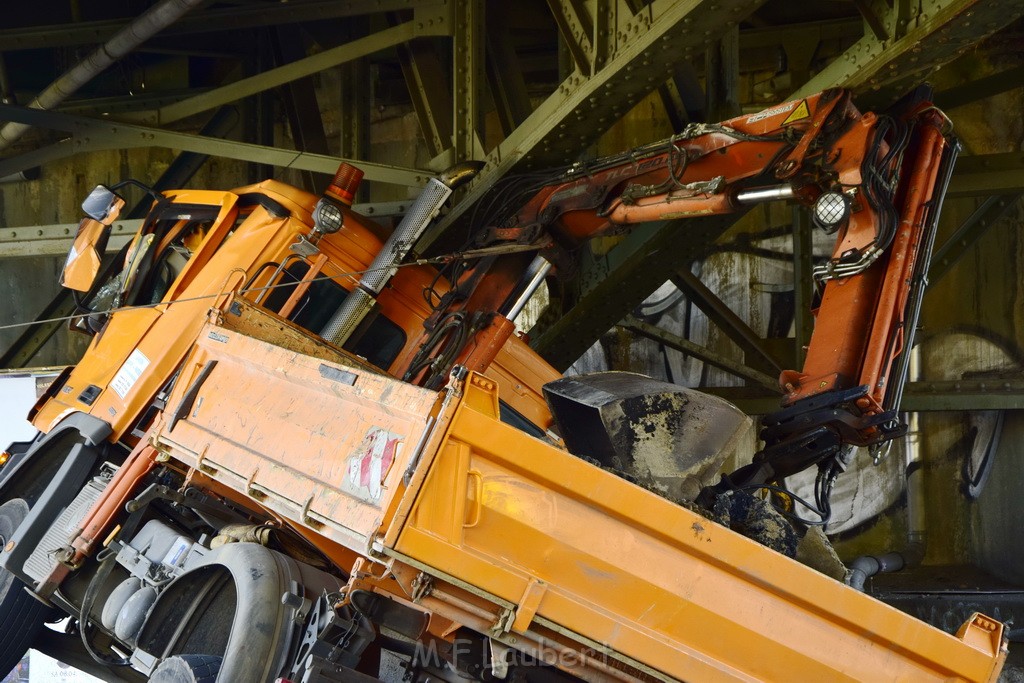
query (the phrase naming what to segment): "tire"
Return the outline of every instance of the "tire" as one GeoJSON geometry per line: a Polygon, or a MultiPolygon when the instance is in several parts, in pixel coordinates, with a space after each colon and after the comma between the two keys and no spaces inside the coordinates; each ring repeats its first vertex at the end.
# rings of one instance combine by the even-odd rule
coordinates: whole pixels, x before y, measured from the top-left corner
{"type": "MultiPolygon", "coordinates": [[[[46,619],[50,616],[52,610],[28,594],[24,582],[0,567],[0,634],[4,634],[0,641],[0,675],[5,675],[15,667],[31,646],[36,637],[45,626],[46,619]]],[[[5,545],[29,512],[29,506],[22,498],[15,498],[0,505],[0,547],[5,545]]]]}
{"type": "Polygon", "coordinates": [[[154,669],[149,679],[151,683],[215,683],[220,667],[222,659],[220,656],[208,655],[175,655],[164,660],[154,669]]]}

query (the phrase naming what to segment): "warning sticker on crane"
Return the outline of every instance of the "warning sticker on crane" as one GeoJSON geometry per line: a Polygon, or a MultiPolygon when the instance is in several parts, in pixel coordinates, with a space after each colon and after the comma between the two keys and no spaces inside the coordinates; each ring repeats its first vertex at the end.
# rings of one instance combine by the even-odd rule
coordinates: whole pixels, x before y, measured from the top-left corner
{"type": "Polygon", "coordinates": [[[353,453],[348,459],[346,476],[341,489],[365,502],[378,503],[382,494],[384,481],[400,451],[402,443],[402,435],[390,432],[378,427],[371,427],[353,453]]]}
{"type": "Polygon", "coordinates": [[[746,119],[746,124],[751,124],[789,111],[795,106],[795,102],[791,101],[772,108],[766,109],[758,113],[751,116],[746,119]]]}
{"type": "Polygon", "coordinates": [[[799,120],[805,119],[810,117],[809,107],[806,99],[801,101],[794,111],[781,123],[784,126],[799,120]]]}

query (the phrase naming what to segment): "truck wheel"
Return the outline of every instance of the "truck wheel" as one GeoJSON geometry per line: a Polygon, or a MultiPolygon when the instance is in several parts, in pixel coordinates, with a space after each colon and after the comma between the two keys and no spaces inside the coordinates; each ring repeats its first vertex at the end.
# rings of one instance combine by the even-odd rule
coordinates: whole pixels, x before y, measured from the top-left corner
{"type": "MultiPolygon", "coordinates": [[[[38,634],[45,626],[45,622],[51,610],[28,594],[22,581],[0,567],[0,633],[4,635],[0,640],[0,674],[4,675],[13,669],[25,654],[38,634]]],[[[4,547],[29,512],[29,506],[22,498],[8,500],[0,506],[0,547],[4,547]]]]}
{"type": "Polygon", "coordinates": [[[163,661],[154,669],[150,678],[150,683],[214,683],[220,668],[222,657],[212,655],[177,655],[168,658],[163,661]]]}

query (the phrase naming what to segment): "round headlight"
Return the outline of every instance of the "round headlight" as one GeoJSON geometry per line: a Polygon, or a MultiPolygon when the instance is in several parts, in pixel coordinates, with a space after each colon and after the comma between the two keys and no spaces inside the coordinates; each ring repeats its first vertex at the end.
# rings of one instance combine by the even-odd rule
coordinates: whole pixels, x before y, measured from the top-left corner
{"type": "Polygon", "coordinates": [[[328,234],[336,232],[342,227],[343,221],[343,215],[339,207],[329,200],[325,198],[321,198],[317,203],[313,212],[314,228],[321,233],[328,234]]]}
{"type": "Polygon", "coordinates": [[[813,219],[816,225],[830,234],[836,231],[847,219],[849,212],[849,200],[844,194],[836,192],[828,192],[819,196],[813,207],[813,219]]]}

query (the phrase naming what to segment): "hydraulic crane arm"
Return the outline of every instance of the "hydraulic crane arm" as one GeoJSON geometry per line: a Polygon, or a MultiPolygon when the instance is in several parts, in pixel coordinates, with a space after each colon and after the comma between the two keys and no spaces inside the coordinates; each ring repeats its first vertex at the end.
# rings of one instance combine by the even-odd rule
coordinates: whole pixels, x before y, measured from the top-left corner
{"type": "MultiPolygon", "coordinates": [[[[930,103],[922,89],[884,114],[859,113],[844,90],[831,90],[718,124],[692,124],[672,138],[621,154],[574,166],[555,177],[519,177],[494,194],[472,247],[534,246],[550,261],[563,264],[566,253],[587,239],[620,232],[637,223],[742,212],[760,202],[786,198],[811,207],[814,224],[836,237],[830,260],[816,269],[815,276],[823,291],[804,367],[780,374],[784,408],[764,420],[765,447],[751,466],[734,475],[734,484],[755,486],[820,463],[839,469],[845,445],[877,446],[906,432],[896,419],[907,365],[896,361],[910,345],[938,214],[958,146],[949,133],[948,119],[930,103]]],[[[520,288],[529,262],[521,252],[488,258],[462,271],[445,310],[496,311],[520,288]]],[[[538,266],[528,272],[535,282],[538,266]]]]}

